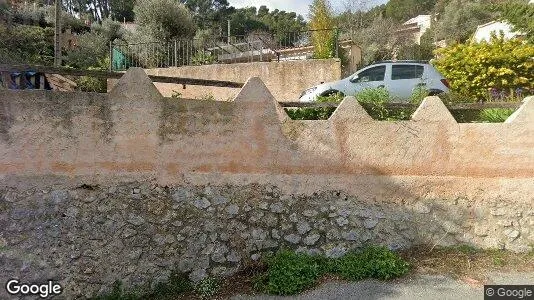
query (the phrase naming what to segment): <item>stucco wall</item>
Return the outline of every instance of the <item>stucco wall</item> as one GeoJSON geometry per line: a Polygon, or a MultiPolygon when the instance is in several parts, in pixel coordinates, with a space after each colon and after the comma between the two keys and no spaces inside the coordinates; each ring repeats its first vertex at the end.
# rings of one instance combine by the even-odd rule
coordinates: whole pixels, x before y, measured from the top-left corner
{"type": "MultiPolygon", "coordinates": [[[[278,101],[297,101],[302,91],[306,89],[324,82],[332,81],[341,79],[341,65],[339,61],[334,59],[327,59],[323,60],[304,60],[273,62],[261,62],[230,64],[220,64],[201,66],[189,66],[174,68],[146,69],[146,74],[153,75],[231,81],[244,83],[251,77],[259,77],[278,101]]],[[[172,96],[175,91],[181,94],[183,98],[196,99],[206,98],[212,96],[221,101],[232,100],[238,93],[240,89],[187,85],[185,89],[181,85],[162,83],[155,83],[156,86],[163,96],[168,97],[172,96]]],[[[116,81],[111,79],[108,83],[108,89],[111,90],[116,81]]]]}
{"type": "Polygon", "coordinates": [[[346,98],[328,121],[291,121],[259,78],[251,78],[233,102],[217,102],[163,98],[141,69],[131,69],[109,94],[63,93],[44,91],[5,91],[0,94],[0,229],[1,282],[16,276],[30,282],[54,278],[64,285],[68,297],[94,295],[118,278],[128,285],[140,285],[163,278],[174,268],[187,272],[194,281],[209,275],[224,276],[282,246],[308,252],[336,256],[367,243],[382,244],[395,249],[418,244],[453,245],[467,243],[478,247],[530,251],[534,242],[534,98],[527,98],[521,108],[504,124],[457,124],[438,97],[428,97],[409,121],[385,122],[372,120],[353,98],[346,98]]]}

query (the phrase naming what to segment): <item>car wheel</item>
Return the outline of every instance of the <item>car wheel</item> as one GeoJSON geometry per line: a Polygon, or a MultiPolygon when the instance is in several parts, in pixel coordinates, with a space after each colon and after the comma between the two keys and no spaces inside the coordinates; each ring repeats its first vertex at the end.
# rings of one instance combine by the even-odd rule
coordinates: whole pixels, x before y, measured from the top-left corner
{"type": "Polygon", "coordinates": [[[330,90],[325,92],[320,96],[322,96],[326,97],[334,95],[339,94],[343,97],[345,96],[344,93],[341,92],[336,90],[330,90]]]}
{"type": "Polygon", "coordinates": [[[429,96],[437,96],[445,92],[442,92],[444,91],[434,89],[429,91],[429,96]]]}

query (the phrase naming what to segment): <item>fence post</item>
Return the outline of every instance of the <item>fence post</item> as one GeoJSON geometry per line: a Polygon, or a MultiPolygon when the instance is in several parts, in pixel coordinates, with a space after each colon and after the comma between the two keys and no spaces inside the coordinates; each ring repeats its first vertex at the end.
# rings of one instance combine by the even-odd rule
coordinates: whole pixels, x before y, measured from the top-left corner
{"type": "Polygon", "coordinates": [[[175,38],[174,43],[174,65],[176,68],[178,63],[177,52],[177,41],[175,38]]]}
{"type": "Polygon", "coordinates": [[[335,58],[339,58],[339,28],[336,27],[335,30],[335,58]]]}
{"type": "Polygon", "coordinates": [[[111,40],[109,43],[109,71],[112,72],[113,70],[113,43],[111,40]]]}

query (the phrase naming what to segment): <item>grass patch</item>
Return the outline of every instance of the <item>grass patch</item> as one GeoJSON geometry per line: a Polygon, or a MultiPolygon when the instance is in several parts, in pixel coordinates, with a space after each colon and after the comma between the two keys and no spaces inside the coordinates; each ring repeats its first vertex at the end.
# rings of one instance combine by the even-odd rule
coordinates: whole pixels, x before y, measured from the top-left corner
{"type": "Polygon", "coordinates": [[[332,259],[321,256],[313,256],[302,253],[297,253],[285,250],[279,252],[272,257],[266,260],[267,268],[266,272],[257,276],[254,285],[257,290],[271,294],[284,295],[293,295],[301,292],[316,285],[323,276],[328,275],[338,276],[344,279],[351,280],[359,280],[367,278],[372,278],[385,280],[399,277],[407,273],[410,269],[409,264],[393,252],[384,247],[376,247],[368,247],[360,251],[351,252],[340,258],[332,259]]]}

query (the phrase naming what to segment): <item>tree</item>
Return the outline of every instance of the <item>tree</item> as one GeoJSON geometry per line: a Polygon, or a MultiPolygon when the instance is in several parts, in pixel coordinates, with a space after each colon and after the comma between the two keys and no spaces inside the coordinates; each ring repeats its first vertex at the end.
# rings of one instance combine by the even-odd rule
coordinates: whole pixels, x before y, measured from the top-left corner
{"type": "Polygon", "coordinates": [[[445,39],[448,42],[464,42],[472,36],[479,25],[486,23],[496,18],[497,14],[491,10],[490,4],[483,2],[465,2],[461,0],[453,0],[448,4],[446,6],[443,15],[436,24],[435,31],[437,40],[445,39]]]}
{"type": "Polygon", "coordinates": [[[111,0],[110,4],[111,8],[111,18],[120,22],[125,21],[130,22],[134,21],[134,14],[133,9],[135,4],[135,0],[111,0]]]}
{"type": "Polygon", "coordinates": [[[186,7],[192,12],[194,21],[198,28],[203,29],[212,28],[216,27],[220,28],[223,22],[228,18],[229,12],[229,4],[227,0],[180,0],[181,3],[185,4],[186,7]]]}
{"type": "Polygon", "coordinates": [[[511,0],[513,1],[502,3],[497,6],[497,10],[501,12],[501,17],[505,20],[512,24],[515,30],[521,32],[525,34],[528,40],[534,43],[534,5],[528,4],[526,0],[511,0]]]}
{"type": "Polygon", "coordinates": [[[336,17],[338,26],[344,30],[353,33],[354,31],[364,27],[364,20],[365,12],[369,4],[369,0],[358,0],[354,1],[346,0],[343,3],[344,7],[344,11],[340,15],[336,17]]]}
{"type": "Polygon", "coordinates": [[[386,8],[385,10],[386,16],[400,22],[403,22],[418,15],[423,14],[429,13],[434,7],[436,0],[391,0],[386,4],[386,8]]]}
{"type": "Polygon", "coordinates": [[[392,59],[393,57],[394,50],[400,46],[401,42],[397,38],[394,31],[398,28],[397,23],[393,20],[388,18],[383,19],[376,18],[369,27],[357,31],[352,37],[353,41],[362,48],[363,60],[363,64],[368,64],[382,60],[392,59]]]}
{"type": "Polygon", "coordinates": [[[191,12],[182,4],[173,0],[145,0],[143,1],[138,1],[134,8],[135,20],[139,27],[139,31],[157,41],[167,41],[176,38],[190,38],[194,36],[196,29],[191,12]]]}
{"type": "Polygon", "coordinates": [[[314,47],[314,58],[330,58],[334,56],[335,44],[335,32],[332,30],[335,24],[333,11],[328,1],[329,0],[314,0],[310,6],[309,11],[309,16],[310,20],[308,25],[311,31],[312,29],[312,43],[314,47]]]}

